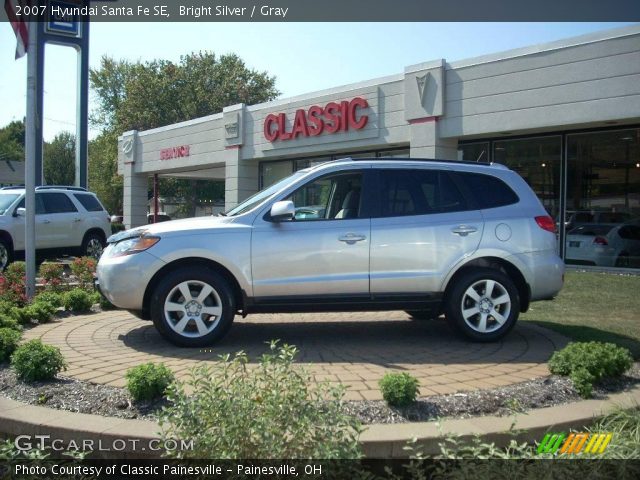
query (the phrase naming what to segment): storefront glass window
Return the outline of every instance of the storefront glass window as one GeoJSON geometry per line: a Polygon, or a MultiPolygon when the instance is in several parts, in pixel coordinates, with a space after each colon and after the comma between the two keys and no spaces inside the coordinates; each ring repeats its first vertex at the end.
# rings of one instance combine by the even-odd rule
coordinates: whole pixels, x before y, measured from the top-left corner
{"type": "Polygon", "coordinates": [[[562,153],[561,136],[544,137],[514,140],[502,140],[493,142],[493,161],[507,166],[518,173],[529,184],[543,204],[548,213],[555,219],[559,220],[560,202],[560,170],[562,153]]]}
{"type": "Polygon", "coordinates": [[[623,267],[640,268],[640,128],[567,135],[567,209],[565,217],[566,235],[565,257],[566,263],[612,267],[623,267]]]}
{"type": "Polygon", "coordinates": [[[489,142],[482,142],[476,143],[466,144],[460,145],[458,151],[458,160],[471,161],[480,161],[485,162],[489,161],[489,156],[490,146],[489,142]]]}
{"type": "Polygon", "coordinates": [[[261,164],[261,188],[263,189],[275,183],[279,180],[293,173],[293,162],[289,160],[285,161],[267,162],[261,164]]]}

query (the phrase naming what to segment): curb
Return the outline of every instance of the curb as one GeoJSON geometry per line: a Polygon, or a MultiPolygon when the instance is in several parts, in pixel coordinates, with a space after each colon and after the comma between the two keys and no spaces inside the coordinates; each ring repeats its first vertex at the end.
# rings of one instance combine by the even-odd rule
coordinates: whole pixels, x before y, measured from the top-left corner
{"type": "MultiPolygon", "coordinates": [[[[438,454],[442,434],[457,434],[463,442],[477,435],[487,442],[503,446],[513,439],[521,443],[539,441],[547,430],[564,431],[571,429],[579,430],[589,425],[598,418],[618,408],[631,408],[640,406],[640,385],[628,391],[611,395],[605,400],[586,400],[573,403],[533,410],[525,413],[507,417],[490,416],[429,422],[392,424],[376,424],[368,426],[359,438],[366,458],[408,458],[407,452],[402,449],[410,439],[416,438],[418,447],[426,454],[438,454]]],[[[151,458],[160,456],[153,450],[160,429],[157,423],[148,420],[124,419],[71,412],[24,404],[0,396],[0,435],[11,437],[26,435],[33,437],[29,441],[36,446],[39,440],[36,435],[46,436],[49,440],[60,439],[65,445],[72,441],[81,447],[85,441],[93,442],[94,451],[90,458],[151,458]]]]}

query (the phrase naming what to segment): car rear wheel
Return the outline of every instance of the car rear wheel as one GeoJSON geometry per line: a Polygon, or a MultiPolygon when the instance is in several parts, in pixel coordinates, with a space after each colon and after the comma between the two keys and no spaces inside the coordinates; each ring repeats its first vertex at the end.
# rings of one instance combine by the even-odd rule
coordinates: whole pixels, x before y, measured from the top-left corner
{"type": "Polygon", "coordinates": [[[104,249],[105,243],[100,235],[96,233],[88,233],[85,237],[83,241],[81,249],[82,255],[95,258],[96,260],[99,259],[104,249]]]}
{"type": "Polygon", "coordinates": [[[0,239],[0,272],[4,271],[4,270],[11,261],[11,247],[7,244],[5,240],[0,239]]]}
{"type": "Polygon", "coordinates": [[[518,318],[520,309],[518,292],[512,280],[506,275],[500,271],[487,268],[483,268],[470,271],[457,280],[447,297],[446,310],[446,317],[457,330],[472,340],[484,342],[499,340],[513,327],[518,318]]]}
{"type": "Polygon", "coordinates": [[[209,345],[222,338],[228,331],[235,315],[234,298],[226,280],[215,272],[205,268],[185,267],[170,273],[157,286],[151,298],[151,316],[155,326],[163,337],[175,345],[186,347],[199,347],[209,345]]]}

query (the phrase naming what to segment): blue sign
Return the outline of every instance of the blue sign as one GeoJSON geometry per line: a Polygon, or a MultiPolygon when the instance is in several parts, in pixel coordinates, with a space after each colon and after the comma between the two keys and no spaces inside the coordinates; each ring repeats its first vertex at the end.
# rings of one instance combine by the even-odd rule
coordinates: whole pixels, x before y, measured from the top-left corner
{"type": "Polygon", "coordinates": [[[48,11],[49,15],[46,28],[48,33],[57,34],[61,34],[67,36],[80,37],[80,32],[79,11],[78,4],[67,3],[67,2],[52,0],[48,2],[48,11]]]}

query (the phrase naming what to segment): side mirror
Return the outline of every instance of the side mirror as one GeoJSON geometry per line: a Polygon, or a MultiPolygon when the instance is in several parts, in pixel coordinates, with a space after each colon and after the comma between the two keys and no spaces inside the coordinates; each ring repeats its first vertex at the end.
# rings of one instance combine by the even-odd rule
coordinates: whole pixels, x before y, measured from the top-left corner
{"type": "Polygon", "coordinates": [[[289,221],[293,219],[295,215],[295,209],[294,205],[292,201],[280,201],[273,204],[271,208],[270,213],[271,220],[276,222],[289,221]]]}
{"type": "Polygon", "coordinates": [[[17,208],[15,211],[14,216],[22,216],[22,217],[26,216],[26,208],[20,207],[22,208],[17,208]]]}

